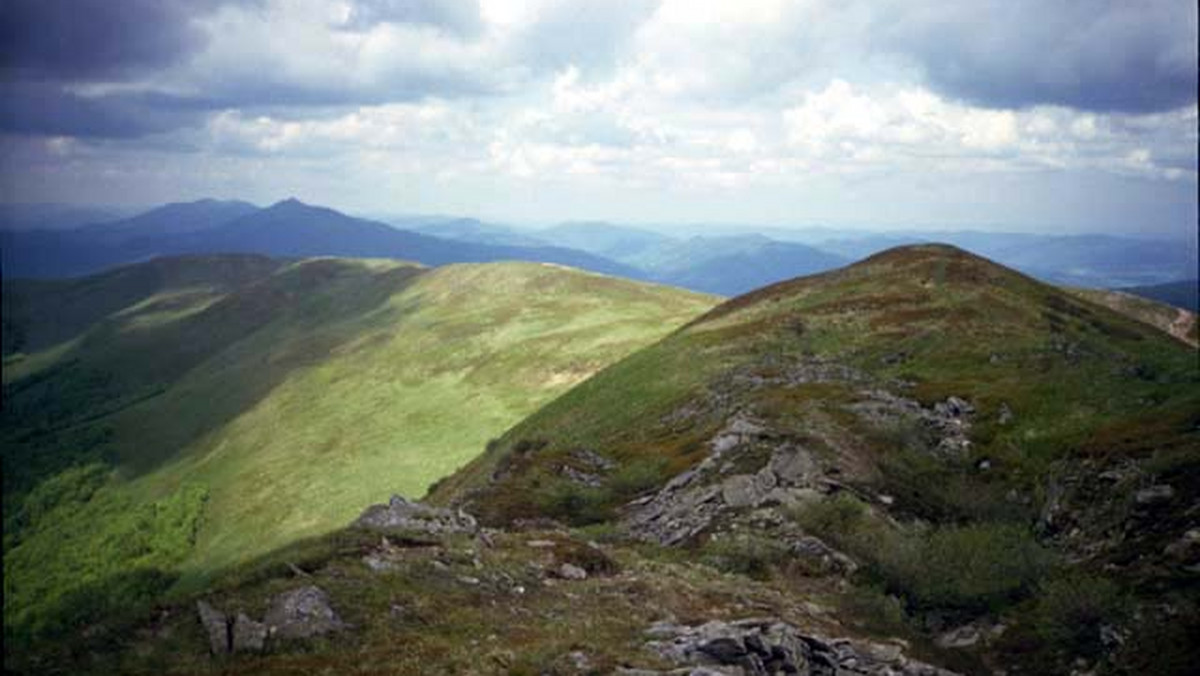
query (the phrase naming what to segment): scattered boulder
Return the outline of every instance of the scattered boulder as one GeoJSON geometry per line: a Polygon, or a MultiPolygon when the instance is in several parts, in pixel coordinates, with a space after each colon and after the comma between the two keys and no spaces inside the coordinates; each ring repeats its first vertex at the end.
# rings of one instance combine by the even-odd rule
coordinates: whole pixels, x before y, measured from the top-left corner
{"type": "Polygon", "coordinates": [[[475,518],[461,510],[453,510],[429,506],[418,502],[411,502],[398,495],[394,495],[387,505],[378,504],[368,507],[353,524],[357,526],[376,530],[393,531],[413,531],[437,535],[453,533],[474,533],[479,529],[475,518]]]}
{"type": "Polygon", "coordinates": [[[588,576],[587,571],[580,567],[569,563],[564,563],[559,566],[557,572],[559,577],[569,580],[585,580],[588,576]]]}
{"type": "Polygon", "coordinates": [[[1174,489],[1169,485],[1165,484],[1159,484],[1137,491],[1135,495],[1135,500],[1138,505],[1147,506],[1154,506],[1164,504],[1171,501],[1174,497],[1175,493],[1174,489]]]}
{"type": "Polygon", "coordinates": [[[200,621],[208,635],[211,653],[218,656],[229,654],[231,642],[229,620],[225,614],[215,608],[205,601],[201,600],[196,602],[200,621]]]}
{"type": "Polygon", "coordinates": [[[981,634],[979,630],[976,626],[968,624],[948,631],[938,636],[935,642],[939,647],[956,649],[967,648],[976,645],[981,640],[981,634]]]}
{"type": "Polygon", "coordinates": [[[773,472],[766,470],[753,475],[743,474],[732,476],[725,480],[721,486],[721,496],[726,505],[733,508],[755,506],[762,503],[776,484],[776,477],[773,472]]]}
{"type": "Polygon", "coordinates": [[[269,633],[267,625],[253,620],[243,613],[239,612],[233,624],[231,637],[232,651],[236,653],[246,652],[253,653],[260,653],[265,649],[266,641],[269,633]]]}
{"type": "Polygon", "coordinates": [[[810,451],[800,447],[788,444],[775,449],[768,466],[777,479],[779,483],[799,486],[806,485],[819,474],[819,468],[810,451]]]}
{"type": "Polygon", "coordinates": [[[738,674],[757,676],[782,673],[812,676],[854,675],[923,676],[955,676],[952,672],[905,657],[900,645],[824,638],[801,633],[796,627],[774,618],[741,620],[733,622],[713,621],[697,626],[687,626],[664,622],[656,623],[647,630],[647,646],[661,657],[683,668],[661,672],[639,671],[625,673],[663,674],[738,674]]]}
{"type": "Polygon", "coordinates": [[[306,638],[344,629],[346,626],[332,609],[328,596],[325,591],[315,586],[306,586],[282,594],[274,599],[264,619],[265,624],[272,628],[274,635],[286,639],[297,639],[306,638]]]}

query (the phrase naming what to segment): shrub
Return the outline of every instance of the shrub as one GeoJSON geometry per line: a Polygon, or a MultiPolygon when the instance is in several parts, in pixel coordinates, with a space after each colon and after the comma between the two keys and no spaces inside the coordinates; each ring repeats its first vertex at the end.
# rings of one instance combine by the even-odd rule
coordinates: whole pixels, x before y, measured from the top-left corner
{"type": "Polygon", "coordinates": [[[848,495],[792,511],[795,519],[804,527],[866,564],[867,574],[882,583],[888,591],[902,595],[913,609],[940,609],[970,611],[993,610],[1027,593],[1050,564],[1049,554],[1038,545],[1029,531],[1021,526],[991,523],[962,526],[945,526],[929,531],[895,527],[871,517],[862,503],[848,495]]]}
{"type": "Polygon", "coordinates": [[[712,538],[703,547],[702,559],[705,563],[725,572],[733,573],[761,580],[769,578],[775,568],[787,562],[791,557],[788,548],[778,541],[756,536],[744,535],[743,536],[712,538]]]}
{"type": "Polygon", "coordinates": [[[836,541],[859,530],[864,524],[866,513],[866,506],[860,501],[847,493],[840,493],[832,498],[791,508],[789,515],[807,530],[817,535],[836,541]]]}
{"type": "Polygon", "coordinates": [[[622,463],[605,482],[613,494],[621,499],[633,498],[640,494],[657,487],[663,482],[667,464],[665,458],[639,458],[622,463]]]}
{"type": "Polygon", "coordinates": [[[610,495],[605,489],[578,484],[572,481],[558,479],[543,483],[537,490],[533,501],[538,514],[563,521],[573,526],[583,526],[608,520],[612,515],[610,495]]]}
{"type": "Polygon", "coordinates": [[[972,611],[994,610],[1028,591],[1048,567],[1048,555],[1034,540],[1027,530],[1015,526],[983,524],[958,527],[943,527],[923,536],[907,538],[900,547],[878,547],[873,567],[890,589],[906,596],[912,605],[919,608],[944,608],[972,611]]]}
{"type": "Polygon", "coordinates": [[[1119,623],[1127,613],[1127,604],[1118,587],[1108,579],[1085,573],[1072,573],[1053,579],[1042,586],[1032,617],[1037,636],[1051,646],[1065,649],[1075,655],[1096,656],[1102,651],[1101,625],[1119,623]]]}

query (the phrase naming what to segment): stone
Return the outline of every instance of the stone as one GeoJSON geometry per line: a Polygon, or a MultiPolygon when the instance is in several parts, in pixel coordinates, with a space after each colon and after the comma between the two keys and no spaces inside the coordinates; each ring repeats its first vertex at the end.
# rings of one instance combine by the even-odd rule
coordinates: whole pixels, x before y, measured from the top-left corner
{"type": "Polygon", "coordinates": [[[429,506],[418,502],[411,502],[398,495],[394,495],[387,505],[378,504],[368,507],[353,524],[359,527],[388,531],[412,531],[437,535],[452,533],[475,533],[478,529],[478,524],[472,516],[460,510],[453,510],[429,506]]]}
{"type": "Polygon", "coordinates": [[[213,655],[224,655],[230,652],[230,628],[227,616],[203,600],[199,600],[196,605],[201,623],[208,635],[209,639],[210,650],[213,655]]]}
{"type": "Polygon", "coordinates": [[[723,502],[730,507],[736,508],[754,506],[762,503],[775,485],[775,476],[772,472],[766,471],[752,475],[742,474],[729,477],[721,485],[721,494],[723,502]]]}
{"type": "Polygon", "coordinates": [[[945,648],[958,649],[967,648],[975,645],[980,641],[981,637],[980,631],[976,626],[968,624],[948,631],[938,636],[935,642],[939,647],[945,648]]]}
{"type": "Polygon", "coordinates": [[[243,613],[239,612],[234,621],[232,631],[232,651],[236,653],[258,653],[264,651],[268,632],[267,625],[253,620],[243,613]]]}
{"type": "Polygon", "coordinates": [[[558,574],[560,578],[571,580],[583,580],[588,577],[588,573],[582,568],[569,563],[562,563],[558,569],[558,574]]]}
{"type": "Polygon", "coordinates": [[[655,623],[646,634],[654,637],[646,646],[677,667],[647,674],[736,674],[755,676],[780,673],[818,675],[849,674],[873,674],[895,676],[956,676],[951,672],[904,656],[902,643],[896,642],[879,643],[826,638],[804,634],[792,625],[768,617],[730,622],[712,621],[699,626],[687,626],[666,622],[655,623]]]}
{"type": "Polygon", "coordinates": [[[1162,504],[1170,501],[1174,498],[1175,492],[1171,486],[1166,484],[1159,484],[1137,491],[1135,495],[1135,500],[1139,505],[1150,506],[1162,504]]]}
{"type": "Polygon", "coordinates": [[[265,624],[273,628],[275,635],[285,639],[301,639],[341,630],[347,628],[331,607],[329,598],[325,591],[316,586],[306,586],[281,594],[274,599],[264,619],[265,624]]]}
{"type": "Polygon", "coordinates": [[[794,446],[787,446],[778,449],[774,452],[768,466],[780,483],[791,485],[804,485],[814,476],[819,473],[819,469],[810,452],[805,449],[794,446]]]}

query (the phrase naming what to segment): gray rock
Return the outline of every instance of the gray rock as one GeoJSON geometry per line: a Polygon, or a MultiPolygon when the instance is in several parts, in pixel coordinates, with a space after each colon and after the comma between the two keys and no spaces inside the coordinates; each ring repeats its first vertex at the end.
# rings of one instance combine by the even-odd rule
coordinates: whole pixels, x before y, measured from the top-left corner
{"type": "Polygon", "coordinates": [[[285,639],[306,638],[344,629],[346,626],[336,614],[330,604],[329,598],[325,591],[315,586],[306,586],[280,595],[274,599],[264,619],[265,624],[272,628],[275,635],[285,639]]]}
{"type": "Polygon", "coordinates": [[[229,621],[226,615],[203,600],[199,600],[196,605],[201,623],[209,637],[210,650],[213,655],[224,655],[230,652],[230,630],[229,621]]]}
{"type": "Polygon", "coordinates": [[[781,484],[800,486],[805,485],[819,473],[819,467],[809,451],[797,446],[787,445],[776,449],[767,465],[781,484]]]}
{"type": "Polygon", "coordinates": [[[813,560],[824,570],[850,575],[857,571],[859,565],[847,555],[831,547],[822,540],[814,536],[805,536],[791,544],[791,552],[798,557],[813,560]]]}
{"type": "Polygon", "coordinates": [[[1137,491],[1135,495],[1135,501],[1140,505],[1148,506],[1162,504],[1170,501],[1174,498],[1175,492],[1171,486],[1166,484],[1159,484],[1137,491]]]}
{"type": "Polygon", "coordinates": [[[774,473],[748,475],[744,474],[731,476],[721,484],[721,493],[723,501],[730,507],[736,508],[754,506],[763,502],[766,496],[774,485],[774,473]]]}
{"type": "Polygon", "coordinates": [[[976,645],[981,639],[981,634],[978,628],[974,625],[968,624],[951,630],[939,635],[935,641],[938,646],[945,648],[961,649],[970,647],[976,645]]]}
{"type": "Polygon", "coordinates": [[[263,651],[268,634],[267,625],[253,620],[244,614],[239,612],[236,617],[232,630],[232,651],[236,653],[245,652],[257,653],[263,651]]]}
{"type": "Polygon", "coordinates": [[[713,621],[694,627],[662,622],[653,625],[648,634],[654,637],[646,646],[679,668],[666,671],[641,673],[680,674],[713,673],[751,675],[755,676],[771,674],[844,675],[860,674],[884,676],[955,676],[952,672],[905,657],[901,646],[894,643],[877,643],[826,638],[803,634],[794,626],[773,619],[753,619],[734,622],[713,621]]]}
{"type": "Polygon", "coordinates": [[[563,563],[558,569],[558,574],[560,578],[571,580],[583,580],[588,577],[588,573],[582,568],[569,563],[563,563]]]}
{"type": "Polygon", "coordinates": [[[418,502],[411,502],[396,494],[386,505],[373,505],[365,510],[354,523],[355,526],[386,531],[413,531],[437,535],[452,533],[475,533],[478,529],[477,522],[472,516],[460,510],[453,510],[429,506],[418,502]]]}

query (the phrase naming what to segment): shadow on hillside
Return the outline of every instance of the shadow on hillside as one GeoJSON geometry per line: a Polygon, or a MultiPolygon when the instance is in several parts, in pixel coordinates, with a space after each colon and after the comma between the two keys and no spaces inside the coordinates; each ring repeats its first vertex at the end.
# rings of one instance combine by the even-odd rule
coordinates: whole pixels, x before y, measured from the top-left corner
{"type": "MultiPolygon", "coordinates": [[[[82,460],[102,455],[119,462],[134,476],[149,472],[172,458],[189,443],[222,426],[259,402],[296,370],[317,363],[342,344],[357,337],[348,327],[372,314],[372,322],[389,321],[376,315],[391,297],[405,288],[426,269],[406,266],[378,272],[333,259],[309,261],[234,292],[201,311],[171,322],[130,331],[126,319],[110,317],[93,326],[52,367],[4,385],[0,416],[5,498],[27,491],[41,479],[82,460]],[[136,428],[138,444],[123,443],[121,429],[136,428]],[[189,389],[185,393],[170,389],[187,378],[189,389]]],[[[398,315],[412,309],[388,309],[384,312],[398,315]]]]}

